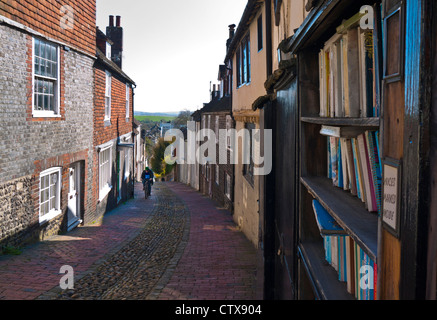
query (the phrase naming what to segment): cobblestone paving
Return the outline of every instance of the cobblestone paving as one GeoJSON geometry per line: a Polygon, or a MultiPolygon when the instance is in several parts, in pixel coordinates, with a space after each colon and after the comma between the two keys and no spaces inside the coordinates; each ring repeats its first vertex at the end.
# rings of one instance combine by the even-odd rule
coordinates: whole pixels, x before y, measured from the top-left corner
{"type": "Polygon", "coordinates": [[[24,249],[22,256],[0,256],[0,300],[205,300],[256,300],[256,250],[235,225],[229,212],[218,207],[213,201],[187,186],[176,183],[156,183],[153,189],[152,198],[144,200],[141,184],[137,184],[135,192],[136,197],[107,214],[103,221],[93,226],[81,227],[66,235],[60,235],[24,249]],[[59,284],[62,276],[59,269],[63,264],[74,267],[74,289],[61,291],[59,284]]]}
{"type": "Polygon", "coordinates": [[[69,290],[58,293],[59,289],[40,297],[40,299],[73,300],[77,299],[84,300],[145,300],[169,266],[176,264],[179,259],[188,238],[189,213],[183,203],[167,188],[162,187],[155,193],[156,205],[143,231],[132,241],[93,271],[74,283],[74,290],[69,290]]]}

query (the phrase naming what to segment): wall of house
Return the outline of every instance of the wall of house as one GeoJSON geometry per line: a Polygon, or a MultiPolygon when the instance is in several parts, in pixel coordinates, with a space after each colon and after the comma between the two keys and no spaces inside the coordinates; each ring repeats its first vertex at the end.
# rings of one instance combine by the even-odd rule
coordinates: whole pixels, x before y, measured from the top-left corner
{"type": "MultiPolygon", "coordinates": [[[[111,117],[110,122],[105,121],[105,91],[106,75],[104,67],[96,63],[94,70],[95,85],[94,110],[94,149],[97,150],[97,147],[106,143],[112,142],[112,188],[109,194],[103,199],[99,199],[99,163],[98,152],[95,152],[93,162],[93,168],[95,175],[93,182],[93,201],[95,208],[94,214],[88,222],[96,222],[100,220],[107,211],[117,206],[119,202],[127,200],[133,194],[133,183],[135,179],[133,169],[134,154],[133,149],[123,148],[118,148],[117,144],[122,136],[127,135],[133,132],[133,93],[132,88],[129,89],[130,93],[130,105],[129,118],[126,118],[126,81],[122,78],[118,77],[115,72],[112,72],[111,109],[111,117]],[[125,180],[123,176],[120,188],[116,187],[120,182],[118,175],[120,170],[120,174],[124,176],[124,165],[128,165],[131,173],[125,180]],[[130,152],[131,156],[128,164],[125,164],[124,157],[125,152],[130,152]],[[117,156],[121,160],[117,165],[117,156]]],[[[132,138],[130,143],[133,143],[132,138]]]]}
{"type": "Polygon", "coordinates": [[[58,1],[17,0],[13,1],[3,1],[0,5],[0,15],[12,20],[42,34],[43,35],[67,44],[72,47],[79,49],[90,55],[95,55],[96,15],[96,0],[58,1]],[[70,7],[72,11],[66,10],[70,7]]]}
{"type": "MultiPolygon", "coordinates": [[[[266,22],[264,10],[264,4],[262,6],[249,28],[248,33],[250,33],[250,46],[251,72],[251,80],[249,84],[244,84],[237,88],[237,72],[235,67],[236,65],[236,55],[233,56],[233,80],[233,102],[232,100],[233,111],[246,110],[252,110],[252,104],[257,98],[265,92],[264,84],[266,79],[266,46],[265,35],[263,42],[263,48],[258,52],[258,39],[257,22],[259,15],[263,14],[263,27],[264,31],[266,22]]],[[[245,36],[241,38],[244,39],[245,36]]]]}
{"type": "Polygon", "coordinates": [[[76,51],[60,49],[61,118],[32,118],[32,36],[8,25],[0,25],[0,103],[2,107],[0,111],[1,140],[0,145],[0,187],[3,191],[0,216],[0,242],[4,243],[10,240],[16,244],[32,239],[42,239],[49,235],[64,229],[64,218],[67,209],[68,171],[70,164],[80,161],[86,170],[83,187],[85,191],[83,203],[84,215],[89,214],[92,176],[91,166],[92,160],[92,145],[93,75],[92,71],[93,59],[76,51]],[[44,226],[39,226],[39,178],[41,172],[52,167],[62,167],[63,178],[62,183],[61,207],[63,214],[44,226]]]}
{"type": "Polygon", "coordinates": [[[272,56],[273,60],[273,70],[277,70],[279,67],[279,63],[278,54],[277,50],[279,45],[283,40],[288,38],[294,35],[294,30],[300,27],[300,26],[308,14],[305,7],[307,0],[283,0],[280,8],[279,19],[279,24],[277,27],[275,23],[276,19],[276,15],[273,9],[272,12],[272,48],[273,52],[272,56]]]}
{"type": "MultiPolygon", "coordinates": [[[[235,181],[234,198],[234,220],[238,225],[249,240],[253,243],[256,248],[258,248],[259,240],[259,176],[254,176],[253,185],[243,174],[243,166],[242,161],[238,161],[235,167],[235,172],[234,177],[235,181]]],[[[236,120],[236,128],[237,132],[245,128],[245,122],[236,120]]],[[[239,159],[242,159],[242,148],[241,145],[238,149],[239,159]]],[[[257,124],[255,129],[259,129],[259,125],[257,124]]]]}
{"type": "MultiPolygon", "coordinates": [[[[212,180],[212,198],[218,202],[222,206],[227,209],[231,211],[233,210],[233,204],[232,200],[233,190],[233,166],[231,163],[230,155],[230,151],[227,151],[227,164],[220,164],[220,147],[217,143],[216,154],[216,163],[219,164],[219,171],[218,184],[217,182],[215,165],[212,166],[211,176],[212,180]],[[229,174],[231,178],[231,200],[227,197],[225,188],[226,174],[229,174]]],[[[219,130],[226,130],[226,116],[231,113],[211,113],[212,119],[211,121],[215,128],[215,122],[216,116],[220,117],[219,118],[219,130]]]]}

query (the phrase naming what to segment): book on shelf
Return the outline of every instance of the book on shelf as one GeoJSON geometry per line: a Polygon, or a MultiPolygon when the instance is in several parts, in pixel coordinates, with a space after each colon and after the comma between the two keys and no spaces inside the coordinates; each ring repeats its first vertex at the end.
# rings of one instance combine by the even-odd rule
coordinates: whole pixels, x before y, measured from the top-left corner
{"type": "Polygon", "coordinates": [[[330,137],[330,146],[331,166],[331,175],[334,186],[338,186],[338,147],[337,138],[333,137],[330,137]]]}
{"type": "Polygon", "coordinates": [[[347,291],[358,300],[376,300],[377,296],[376,292],[377,276],[377,265],[355,241],[348,235],[331,235],[324,236],[323,240],[325,253],[325,260],[337,273],[339,281],[346,283],[347,291]]]}
{"type": "Polygon", "coordinates": [[[362,181],[364,186],[363,191],[364,189],[366,208],[371,212],[376,212],[376,200],[370,180],[371,176],[370,175],[370,164],[368,158],[367,152],[367,148],[366,144],[364,140],[364,135],[360,134],[357,138],[359,156],[359,160],[361,167],[362,177],[362,181]]]}
{"type": "Polygon", "coordinates": [[[381,162],[378,150],[377,143],[377,132],[367,131],[365,133],[365,137],[368,150],[368,156],[371,174],[369,178],[375,195],[376,207],[377,212],[381,215],[382,201],[381,203],[382,185],[382,179],[381,162]]]}
{"type": "Polygon", "coordinates": [[[322,135],[339,138],[353,138],[364,132],[369,130],[369,127],[363,127],[345,126],[347,127],[332,126],[322,125],[322,127],[320,133],[322,135]]]}
{"type": "Polygon", "coordinates": [[[354,118],[363,117],[375,117],[379,116],[379,109],[377,95],[377,91],[379,88],[376,83],[374,47],[376,43],[373,36],[373,30],[364,30],[359,27],[359,18],[362,14],[357,14],[338,27],[336,33],[325,43],[323,48],[319,52],[320,117],[350,117],[354,118]]]}
{"type": "Polygon", "coordinates": [[[377,266],[370,258],[336,221],[323,206],[319,201],[314,199],[312,202],[315,218],[323,240],[324,254],[325,259],[329,264],[337,273],[339,282],[345,282],[348,292],[353,295],[359,300],[374,300],[376,297],[376,278],[377,266]]]}
{"type": "Polygon", "coordinates": [[[347,150],[347,146],[346,139],[342,138],[340,138],[340,147],[341,151],[342,169],[343,187],[344,191],[351,190],[351,185],[349,179],[349,172],[348,168],[349,164],[347,158],[348,151],[347,150]]]}
{"type": "Polygon", "coordinates": [[[343,228],[341,228],[335,220],[321,204],[317,200],[313,200],[313,208],[316,219],[317,224],[320,231],[321,236],[334,235],[345,235],[346,233],[343,228]]]}
{"type": "Polygon", "coordinates": [[[378,132],[374,131],[366,131],[353,138],[339,138],[331,136],[327,137],[328,143],[328,178],[332,180],[333,185],[351,193],[352,195],[356,196],[364,203],[365,207],[369,212],[373,212],[381,214],[381,203],[382,182],[381,161],[378,149],[378,132]]]}

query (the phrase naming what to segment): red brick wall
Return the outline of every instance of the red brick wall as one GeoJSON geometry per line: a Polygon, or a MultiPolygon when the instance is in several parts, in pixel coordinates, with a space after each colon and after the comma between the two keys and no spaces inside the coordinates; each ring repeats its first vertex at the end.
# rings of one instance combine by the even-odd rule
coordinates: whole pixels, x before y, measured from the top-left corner
{"type": "Polygon", "coordinates": [[[82,50],[91,55],[95,55],[96,39],[96,0],[90,0],[60,1],[54,0],[2,0],[0,3],[0,15],[24,25],[48,37],[64,42],[70,46],[82,50]],[[70,5],[73,9],[73,15],[74,27],[71,29],[62,27],[61,21],[65,21],[66,13],[62,13],[61,8],[65,5],[70,5]]]}
{"type": "Polygon", "coordinates": [[[130,115],[129,119],[126,119],[126,83],[122,80],[116,77],[116,75],[112,72],[111,117],[111,125],[105,126],[104,120],[105,112],[105,89],[106,75],[105,70],[101,69],[95,68],[94,74],[95,78],[94,117],[94,146],[100,145],[128,133],[133,132],[133,114],[132,89],[130,89],[130,115]]]}
{"type": "MultiPolygon", "coordinates": [[[[112,74],[111,105],[111,116],[110,125],[105,124],[105,93],[106,73],[103,67],[95,67],[94,72],[95,84],[94,88],[95,92],[94,99],[94,147],[101,145],[133,131],[133,101],[132,88],[130,88],[130,104],[129,119],[126,118],[126,82],[121,78],[117,77],[117,75],[109,70],[112,74]]],[[[99,197],[99,168],[98,153],[94,151],[93,162],[93,169],[95,173],[93,181],[93,201],[97,206],[97,201],[99,197]]]]}

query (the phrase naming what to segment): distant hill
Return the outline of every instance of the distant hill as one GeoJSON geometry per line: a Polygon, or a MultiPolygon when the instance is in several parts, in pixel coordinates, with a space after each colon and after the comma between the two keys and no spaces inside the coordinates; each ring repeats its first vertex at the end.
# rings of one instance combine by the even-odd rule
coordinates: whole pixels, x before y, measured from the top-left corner
{"type": "Polygon", "coordinates": [[[136,119],[141,122],[162,122],[160,121],[167,122],[172,121],[177,117],[175,116],[154,115],[135,115],[135,119],[136,119]]]}

